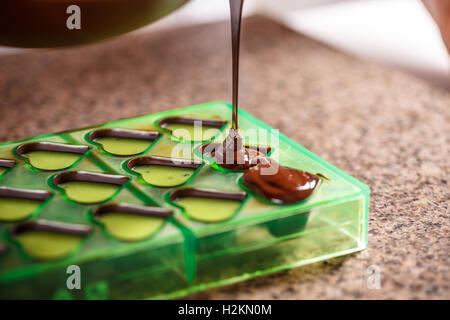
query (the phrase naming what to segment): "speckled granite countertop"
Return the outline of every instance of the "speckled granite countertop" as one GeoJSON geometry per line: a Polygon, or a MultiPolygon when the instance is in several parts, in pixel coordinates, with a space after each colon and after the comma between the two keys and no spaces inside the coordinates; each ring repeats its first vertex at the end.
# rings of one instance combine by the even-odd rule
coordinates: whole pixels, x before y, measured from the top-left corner
{"type": "MultiPolygon", "coordinates": [[[[372,190],[370,208],[369,247],[360,253],[258,278],[250,281],[193,295],[188,298],[263,299],[381,298],[450,298],[450,216],[449,212],[450,140],[450,93],[439,90],[406,75],[355,59],[295,33],[261,17],[252,17],[245,21],[242,47],[241,84],[241,106],[245,109],[325,159],[369,185],[372,190]],[[381,271],[381,289],[367,289],[367,267],[374,265],[381,271]]],[[[20,55],[0,57],[0,140],[4,141],[75,128],[215,100],[230,100],[230,51],[228,23],[220,23],[152,34],[137,34],[101,44],[77,49],[30,52],[20,55]]]]}

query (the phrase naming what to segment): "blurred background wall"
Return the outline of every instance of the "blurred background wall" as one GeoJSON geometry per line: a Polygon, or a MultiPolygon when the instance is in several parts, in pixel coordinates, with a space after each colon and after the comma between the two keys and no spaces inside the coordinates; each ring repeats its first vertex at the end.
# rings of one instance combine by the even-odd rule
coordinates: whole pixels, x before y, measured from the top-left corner
{"type": "MultiPolygon", "coordinates": [[[[282,23],[293,30],[307,35],[351,54],[407,71],[436,85],[450,89],[450,59],[434,22],[420,0],[246,0],[244,15],[260,14],[268,16],[282,23]]],[[[193,24],[208,23],[229,18],[228,0],[192,0],[189,4],[171,15],[137,32],[155,32],[161,29],[179,27],[193,24]]],[[[19,51],[12,49],[0,48],[0,54],[14,54],[19,51]]]]}

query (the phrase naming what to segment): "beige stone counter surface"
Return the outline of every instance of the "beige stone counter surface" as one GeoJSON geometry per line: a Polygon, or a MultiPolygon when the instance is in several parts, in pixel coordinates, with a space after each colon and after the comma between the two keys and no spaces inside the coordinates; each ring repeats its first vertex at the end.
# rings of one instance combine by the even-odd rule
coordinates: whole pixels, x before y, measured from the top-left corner
{"type": "MultiPolygon", "coordinates": [[[[353,58],[293,32],[265,18],[251,17],[244,22],[241,73],[241,107],[333,164],[371,186],[369,238],[368,248],[360,253],[262,277],[245,282],[192,295],[188,298],[263,299],[450,298],[450,216],[449,212],[450,142],[450,94],[404,74],[353,58]],[[381,288],[372,290],[367,287],[370,265],[381,273],[381,288]]],[[[135,34],[100,44],[80,48],[26,52],[22,54],[0,57],[0,140],[4,141],[96,124],[216,100],[230,100],[231,77],[229,27],[225,22],[145,34],[135,34]]]]}

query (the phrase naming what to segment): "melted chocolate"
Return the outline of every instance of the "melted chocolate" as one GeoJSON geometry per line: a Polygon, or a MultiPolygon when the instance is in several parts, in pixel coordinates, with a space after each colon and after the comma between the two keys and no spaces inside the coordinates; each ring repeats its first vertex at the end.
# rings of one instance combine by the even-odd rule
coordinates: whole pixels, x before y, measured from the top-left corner
{"type": "Polygon", "coordinates": [[[97,218],[104,214],[117,212],[134,214],[148,216],[156,217],[169,218],[173,214],[172,210],[157,207],[141,206],[128,204],[124,204],[120,203],[121,204],[115,204],[105,205],[100,207],[93,212],[93,217],[97,218]]]}
{"type": "Polygon", "coordinates": [[[125,176],[108,174],[97,173],[81,171],[69,171],[71,172],[66,172],[59,174],[54,177],[53,181],[55,185],[59,185],[68,182],[76,181],[87,182],[101,183],[117,185],[122,185],[128,182],[129,178],[125,176]]]}
{"type": "Polygon", "coordinates": [[[153,141],[157,139],[161,135],[159,132],[155,131],[128,130],[128,129],[102,129],[91,132],[88,137],[93,141],[103,138],[123,138],[127,139],[146,140],[153,141]]]}
{"type": "Polygon", "coordinates": [[[21,156],[31,152],[38,151],[44,151],[63,152],[79,154],[84,154],[91,148],[87,146],[77,145],[73,145],[57,143],[49,142],[34,142],[19,146],[16,150],[16,153],[21,156]]]}
{"type": "Polygon", "coordinates": [[[5,187],[0,187],[0,197],[9,198],[14,198],[31,200],[44,201],[48,199],[52,194],[52,193],[42,190],[37,190],[21,189],[5,187]]]}
{"type": "Polygon", "coordinates": [[[151,157],[141,157],[130,160],[127,164],[128,169],[132,170],[137,167],[145,165],[157,165],[175,167],[185,168],[198,169],[202,164],[202,162],[193,160],[185,159],[166,158],[153,156],[151,157]]]}
{"type": "Polygon", "coordinates": [[[266,160],[246,170],[242,178],[242,183],[247,187],[252,190],[263,198],[275,203],[282,204],[290,204],[300,202],[309,196],[319,183],[320,178],[307,172],[291,168],[281,166],[272,159],[266,158],[266,160]],[[276,174],[262,174],[263,169],[272,169],[276,170],[276,174]]]}
{"type": "Polygon", "coordinates": [[[170,196],[171,201],[175,201],[181,198],[190,197],[195,197],[215,199],[233,200],[238,201],[243,201],[247,196],[247,192],[233,192],[214,190],[203,189],[193,188],[185,188],[174,191],[170,196]]]}
{"type": "Polygon", "coordinates": [[[14,237],[22,233],[32,230],[48,232],[59,233],[78,236],[84,237],[88,235],[92,232],[92,227],[86,225],[74,224],[70,224],[57,222],[45,221],[34,221],[20,224],[13,227],[10,231],[10,235],[14,237]]]}
{"type": "Polygon", "coordinates": [[[237,130],[231,129],[225,141],[217,146],[210,154],[214,158],[217,165],[224,168],[237,171],[243,171],[259,163],[261,159],[265,157],[269,149],[266,148],[266,154],[260,152],[257,147],[249,148],[242,144],[242,139],[238,133],[237,130]]]}
{"type": "Polygon", "coordinates": [[[239,64],[240,42],[241,25],[242,17],[242,12],[243,4],[244,0],[230,0],[230,16],[231,26],[232,48],[232,101],[233,107],[232,128],[236,130],[238,129],[238,98],[239,76],[239,64]]]}
{"type": "Polygon", "coordinates": [[[16,161],[14,160],[4,159],[0,159],[0,167],[5,168],[11,168],[15,166],[16,165],[16,161]]]}

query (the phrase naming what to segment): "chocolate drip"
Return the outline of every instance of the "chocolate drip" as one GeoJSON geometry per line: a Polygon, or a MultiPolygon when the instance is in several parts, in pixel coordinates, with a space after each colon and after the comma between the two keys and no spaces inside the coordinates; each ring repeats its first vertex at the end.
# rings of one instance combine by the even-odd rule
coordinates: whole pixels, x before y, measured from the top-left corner
{"type": "Polygon", "coordinates": [[[89,134],[89,138],[93,141],[103,138],[124,138],[140,140],[146,140],[153,141],[157,139],[161,134],[160,132],[154,131],[129,130],[125,129],[118,129],[112,128],[114,129],[102,129],[94,131],[89,134]]]}
{"type": "Polygon", "coordinates": [[[239,76],[239,64],[240,42],[241,25],[242,17],[242,12],[243,4],[244,0],[230,0],[230,16],[231,26],[232,48],[232,99],[233,109],[232,128],[236,130],[238,129],[238,98],[239,76]]]}
{"type": "Polygon", "coordinates": [[[220,199],[228,200],[243,201],[247,196],[247,192],[230,192],[226,191],[214,190],[194,188],[185,188],[174,191],[170,196],[170,199],[173,201],[183,198],[188,197],[197,197],[201,198],[220,199]]]}
{"type": "Polygon", "coordinates": [[[11,168],[15,166],[16,165],[16,161],[14,160],[4,159],[0,159],[0,167],[5,168],[11,168]]]}
{"type": "Polygon", "coordinates": [[[128,182],[129,178],[125,176],[108,174],[80,171],[69,171],[71,172],[66,172],[59,174],[54,177],[53,181],[55,185],[59,185],[68,182],[77,181],[86,182],[101,183],[117,185],[122,185],[128,182]]]}
{"type": "Polygon", "coordinates": [[[92,232],[92,228],[88,225],[72,224],[48,221],[44,221],[36,221],[24,223],[14,226],[10,231],[10,235],[14,237],[22,233],[29,231],[39,231],[72,235],[83,237],[87,236],[92,232]]]}
{"type": "Polygon", "coordinates": [[[42,190],[37,190],[23,189],[4,187],[0,187],[0,197],[7,198],[14,198],[30,200],[44,201],[48,199],[52,194],[50,192],[42,190]]]}
{"type": "Polygon", "coordinates": [[[49,142],[34,142],[19,146],[16,150],[16,153],[21,156],[31,152],[38,151],[43,151],[64,152],[78,154],[83,154],[87,152],[91,147],[80,145],[73,145],[57,143],[49,142]]]}
{"type": "Polygon", "coordinates": [[[275,203],[282,204],[290,204],[299,202],[308,197],[319,184],[320,178],[307,172],[291,168],[281,166],[272,159],[266,158],[266,160],[246,170],[242,178],[242,183],[247,187],[252,190],[263,198],[275,203]],[[264,174],[263,170],[273,171],[276,173],[270,172],[266,172],[272,174],[264,174]]]}
{"type": "Polygon", "coordinates": [[[132,170],[137,167],[145,165],[157,165],[175,167],[186,168],[197,169],[201,166],[203,162],[194,160],[184,159],[169,158],[157,157],[141,157],[133,159],[128,161],[127,166],[128,169],[132,170]]]}
{"type": "Polygon", "coordinates": [[[96,218],[108,213],[127,213],[154,217],[169,218],[174,212],[171,210],[158,207],[141,206],[128,204],[118,203],[120,204],[115,204],[105,205],[100,207],[93,212],[93,216],[96,218]]]}

